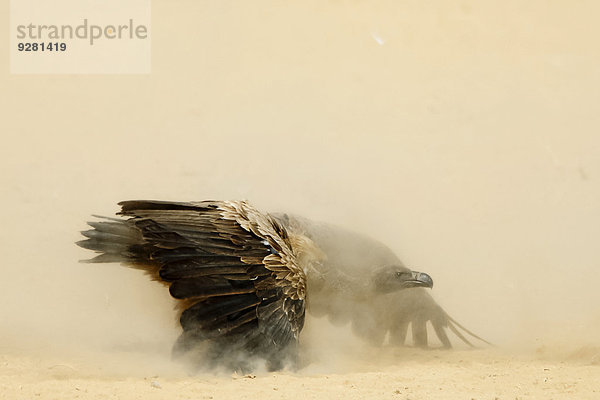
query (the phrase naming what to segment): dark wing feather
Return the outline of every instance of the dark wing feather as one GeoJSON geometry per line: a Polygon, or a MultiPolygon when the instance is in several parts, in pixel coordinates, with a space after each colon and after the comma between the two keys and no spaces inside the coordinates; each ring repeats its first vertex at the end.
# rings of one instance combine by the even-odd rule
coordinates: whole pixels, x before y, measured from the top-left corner
{"type": "Polygon", "coordinates": [[[153,201],[124,201],[120,214],[128,219],[90,222],[93,229],[82,233],[87,239],[77,243],[83,247],[102,253],[90,262],[108,262],[121,261],[149,272],[154,278],[168,285],[172,296],[183,301],[183,310],[180,317],[183,332],[178,342],[179,350],[193,349],[198,342],[210,339],[210,353],[217,359],[236,351],[268,359],[273,367],[280,367],[286,350],[295,346],[304,322],[304,276],[295,257],[295,251],[286,230],[267,215],[262,214],[243,202],[212,202],[184,203],[153,201]]]}

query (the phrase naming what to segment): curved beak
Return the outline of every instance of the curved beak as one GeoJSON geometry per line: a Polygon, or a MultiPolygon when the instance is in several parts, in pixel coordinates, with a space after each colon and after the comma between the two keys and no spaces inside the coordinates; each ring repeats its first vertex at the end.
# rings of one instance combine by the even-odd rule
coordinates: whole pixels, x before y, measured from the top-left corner
{"type": "Polygon", "coordinates": [[[415,271],[411,271],[411,278],[404,282],[404,286],[408,288],[415,287],[422,287],[433,288],[433,281],[431,277],[427,274],[422,272],[415,271]]]}

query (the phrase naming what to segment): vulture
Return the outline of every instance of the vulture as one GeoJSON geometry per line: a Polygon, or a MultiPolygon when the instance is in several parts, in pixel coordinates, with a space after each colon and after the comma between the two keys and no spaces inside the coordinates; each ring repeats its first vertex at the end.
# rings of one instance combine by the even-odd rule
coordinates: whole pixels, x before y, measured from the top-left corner
{"type": "Polygon", "coordinates": [[[120,202],[119,218],[97,217],[100,221],[88,222],[92,229],[81,232],[86,239],[76,243],[99,254],[85,262],[100,263],[116,262],[144,270],[153,279],[167,286],[171,296],[178,300],[179,320],[183,331],[173,347],[173,355],[190,357],[198,364],[206,367],[223,366],[235,369],[250,370],[262,360],[270,371],[298,365],[298,343],[307,312],[315,316],[327,316],[333,324],[350,326],[355,334],[371,344],[382,345],[387,339],[391,344],[404,345],[410,328],[415,346],[428,347],[427,322],[431,325],[442,347],[451,347],[447,329],[471,346],[466,334],[484,341],[451,318],[433,299],[426,290],[433,287],[433,280],[428,274],[408,269],[390,249],[376,240],[338,227],[293,215],[261,212],[245,201],[217,201],[181,202],[136,200],[120,202]]]}

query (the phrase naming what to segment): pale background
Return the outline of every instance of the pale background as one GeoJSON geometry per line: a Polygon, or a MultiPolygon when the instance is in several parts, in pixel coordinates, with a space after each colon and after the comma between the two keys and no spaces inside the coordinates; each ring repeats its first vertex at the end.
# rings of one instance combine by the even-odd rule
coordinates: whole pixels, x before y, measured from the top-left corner
{"type": "Polygon", "coordinates": [[[115,202],[125,199],[247,199],[263,210],[294,212],[363,231],[389,244],[409,266],[429,272],[435,280],[434,297],[459,321],[502,347],[532,351],[548,346],[597,346],[600,329],[599,285],[600,191],[600,3],[593,1],[361,1],[247,2],[187,1],[154,1],[152,12],[152,73],[147,75],[9,75],[7,40],[1,40],[0,110],[2,123],[0,237],[2,278],[0,284],[0,351],[72,350],[74,346],[106,352],[111,349],[159,347],[165,356],[177,330],[168,293],[139,273],[114,265],[87,265],[76,262],[90,254],[74,245],[91,213],[110,215],[117,210],[115,202]]]}

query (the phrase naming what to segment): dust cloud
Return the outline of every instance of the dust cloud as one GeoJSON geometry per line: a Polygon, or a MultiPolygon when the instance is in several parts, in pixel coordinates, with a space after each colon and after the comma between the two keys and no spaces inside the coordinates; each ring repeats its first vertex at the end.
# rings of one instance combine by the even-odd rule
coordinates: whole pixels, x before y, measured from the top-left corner
{"type": "MultiPolygon", "coordinates": [[[[592,2],[411,2],[312,1],[300,2],[153,2],[151,75],[9,75],[4,41],[0,99],[4,144],[0,150],[2,196],[0,242],[3,263],[0,290],[0,353],[85,360],[106,370],[145,375],[147,370],[178,371],[169,364],[171,345],[179,333],[172,300],[165,289],[139,272],[116,265],[78,264],[90,254],[74,245],[91,214],[113,215],[118,201],[128,199],[200,200],[209,199],[248,199],[261,210],[291,212],[363,232],[388,244],[410,268],[430,273],[436,283],[431,294],[454,318],[498,346],[517,353],[600,346],[600,285],[598,243],[600,235],[600,144],[598,23],[599,4],[592,2]]],[[[310,366],[314,372],[336,369],[334,360],[368,359],[369,350],[350,336],[347,329],[330,327],[324,320],[309,319],[305,333],[309,356],[326,364],[310,366]]]]}

